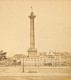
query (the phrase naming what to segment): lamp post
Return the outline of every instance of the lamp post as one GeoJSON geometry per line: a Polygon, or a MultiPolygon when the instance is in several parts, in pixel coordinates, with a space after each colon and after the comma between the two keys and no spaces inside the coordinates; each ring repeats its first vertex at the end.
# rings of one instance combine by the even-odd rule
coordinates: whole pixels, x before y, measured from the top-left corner
{"type": "Polygon", "coordinates": [[[36,66],[36,57],[35,59],[35,68],[36,66]]]}
{"type": "Polygon", "coordinates": [[[39,57],[38,59],[38,69],[39,67],[39,57]]]}
{"type": "Polygon", "coordinates": [[[25,68],[24,63],[24,54],[23,57],[23,73],[24,71],[24,66],[25,68]]]}

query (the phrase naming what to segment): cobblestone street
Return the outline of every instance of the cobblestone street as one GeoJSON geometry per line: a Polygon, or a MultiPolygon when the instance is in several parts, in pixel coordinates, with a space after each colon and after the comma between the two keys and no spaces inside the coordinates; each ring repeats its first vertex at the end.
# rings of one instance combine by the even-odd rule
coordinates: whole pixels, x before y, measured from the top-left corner
{"type": "Polygon", "coordinates": [[[42,76],[38,77],[33,77],[35,76],[31,77],[13,77],[9,76],[11,77],[0,77],[0,80],[71,80],[71,77],[67,77],[59,76],[53,76],[41,77],[42,76]]]}

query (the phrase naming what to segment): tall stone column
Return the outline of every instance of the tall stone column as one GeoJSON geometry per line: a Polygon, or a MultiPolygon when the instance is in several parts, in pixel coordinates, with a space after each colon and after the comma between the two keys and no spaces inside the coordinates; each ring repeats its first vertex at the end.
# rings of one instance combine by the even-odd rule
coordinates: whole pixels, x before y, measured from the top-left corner
{"type": "Polygon", "coordinates": [[[29,19],[30,17],[30,48],[28,50],[28,55],[31,56],[36,56],[37,52],[37,49],[35,47],[35,34],[34,30],[35,32],[34,27],[34,20],[36,16],[34,15],[33,10],[30,14],[29,19]]]}

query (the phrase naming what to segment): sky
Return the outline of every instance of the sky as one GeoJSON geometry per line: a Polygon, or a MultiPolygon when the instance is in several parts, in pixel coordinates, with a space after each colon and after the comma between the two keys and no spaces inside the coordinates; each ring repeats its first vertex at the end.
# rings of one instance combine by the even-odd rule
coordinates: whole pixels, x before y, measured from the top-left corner
{"type": "Polygon", "coordinates": [[[0,50],[6,51],[8,56],[13,56],[15,54],[28,54],[27,50],[29,49],[30,45],[30,19],[28,17],[30,14],[31,10],[31,6],[33,7],[33,11],[36,16],[35,21],[35,41],[36,47],[39,53],[40,52],[46,52],[48,53],[49,51],[66,52],[71,52],[71,0],[0,0],[0,50]]]}

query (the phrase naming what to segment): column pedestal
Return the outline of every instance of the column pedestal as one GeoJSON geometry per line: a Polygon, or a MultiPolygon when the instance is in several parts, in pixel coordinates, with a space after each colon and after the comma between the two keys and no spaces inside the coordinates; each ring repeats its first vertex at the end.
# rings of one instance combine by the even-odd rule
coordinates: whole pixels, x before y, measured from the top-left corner
{"type": "Polygon", "coordinates": [[[37,56],[37,49],[33,48],[35,49],[29,48],[28,51],[28,55],[31,56],[37,56]]]}

